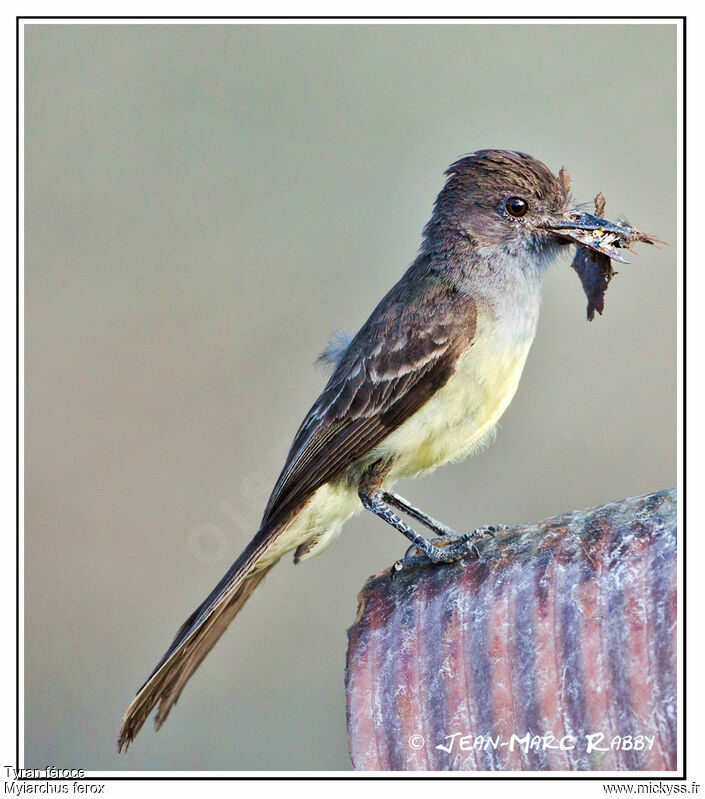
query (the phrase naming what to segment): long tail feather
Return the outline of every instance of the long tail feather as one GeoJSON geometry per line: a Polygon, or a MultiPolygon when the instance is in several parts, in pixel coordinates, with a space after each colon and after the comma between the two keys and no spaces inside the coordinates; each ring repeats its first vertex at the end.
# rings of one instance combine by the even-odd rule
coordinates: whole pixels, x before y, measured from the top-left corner
{"type": "Polygon", "coordinates": [[[156,706],[155,727],[159,729],[167,717],[169,712],[178,699],[186,683],[269,571],[277,561],[258,567],[258,562],[274,537],[274,530],[264,537],[261,531],[235,562],[209,595],[179,629],[174,640],[125,713],[118,741],[118,751],[126,750],[156,706]]]}

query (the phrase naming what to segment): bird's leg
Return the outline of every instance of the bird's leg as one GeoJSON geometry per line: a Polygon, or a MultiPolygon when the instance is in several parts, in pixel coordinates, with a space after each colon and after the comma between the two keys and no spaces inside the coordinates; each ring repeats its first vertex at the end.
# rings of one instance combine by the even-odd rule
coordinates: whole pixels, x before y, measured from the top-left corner
{"type": "Polygon", "coordinates": [[[390,490],[381,492],[381,497],[384,502],[399,509],[411,517],[415,519],[442,538],[459,538],[458,534],[451,528],[428,515],[395,492],[390,490]]]}
{"type": "MultiPolygon", "coordinates": [[[[387,503],[401,510],[410,516],[416,519],[438,535],[442,539],[457,540],[462,535],[425,513],[398,494],[391,491],[382,491],[382,500],[387,503]]],[[[476,529],[470,534],[473,541],[486,537],[495,537],[496,533],[509,528],[504,525],[488,525],[476,529]]],[[[413,546],[407,550],[404,560],[408,560],[417,547],[413,546]]]]}
{"type": "Polygon", "coordinates": [[[414,546],[432,563],[453,562],[473,551],[479,556],[477,548],[471,543],[472,533],[459,536],[450,545],[442,547],[437,546],[418,534],[395,513],[385,502],[381,490],[370,494],[360,490],[359,496],[363,506],[395,528],[411,541],[414,546]]]}

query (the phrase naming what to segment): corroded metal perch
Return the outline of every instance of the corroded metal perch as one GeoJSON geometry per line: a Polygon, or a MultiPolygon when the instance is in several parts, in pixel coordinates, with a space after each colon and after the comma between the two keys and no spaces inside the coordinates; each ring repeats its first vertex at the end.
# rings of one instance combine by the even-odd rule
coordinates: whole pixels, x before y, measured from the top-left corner
{"type": "Polygon", "coordinates": [[[401,571],[392,581],[389,569],[371,577],[361,591],[357,619],[350,629],[346,677],[349,746],[354,768],[368,770],[525,770],[670,771],[676,768],[676,491],[666,490],[504,531],[483,545],[480,559],[401,571]]]}

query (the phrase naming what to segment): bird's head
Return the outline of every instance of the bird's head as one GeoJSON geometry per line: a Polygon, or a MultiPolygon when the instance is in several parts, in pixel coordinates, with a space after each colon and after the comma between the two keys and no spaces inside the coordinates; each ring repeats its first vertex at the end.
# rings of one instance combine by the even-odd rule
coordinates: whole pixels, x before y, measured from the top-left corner
{"type": "Polygon", "coordinates": [[[464,157],[452,164],[446,172],[447,180],[436,201],[433,216],[424,231],[428,248],[438,252],[457,248],[458,241],[480,253],[541,257],[555,251],[559,245],[574,241],[622,261],[608,244],[617,237],[627,235],[631,229],[587,213],[573,203],[570,193],[570,178],[563,168],[556,177],[541,161],[523,153],[500,150],[483,150],[464,157]],[[590,236],[589,231],[600,231],[600,235],[590,236]]]}

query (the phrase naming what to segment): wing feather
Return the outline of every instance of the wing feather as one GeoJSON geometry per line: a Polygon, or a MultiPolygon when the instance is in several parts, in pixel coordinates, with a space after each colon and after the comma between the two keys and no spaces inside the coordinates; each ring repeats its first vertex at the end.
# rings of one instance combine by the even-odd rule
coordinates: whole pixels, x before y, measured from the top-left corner
{"type": "Polygon", "coordinates": [[[368,452],[421,407],[453,374],[459,357],[472,341],[476,323],[474,302],[446,283],[428,280],[420,292],[416,286],[414,296],[408,297],[408,284],[398,283],[383,300],[351,343],[319,398],[307,415],[295,438],[285,465],[272,493],[262,521],[263,525],[281,521],[307,501],[319,487],[343,473],[349,466],[368,452]]]}

